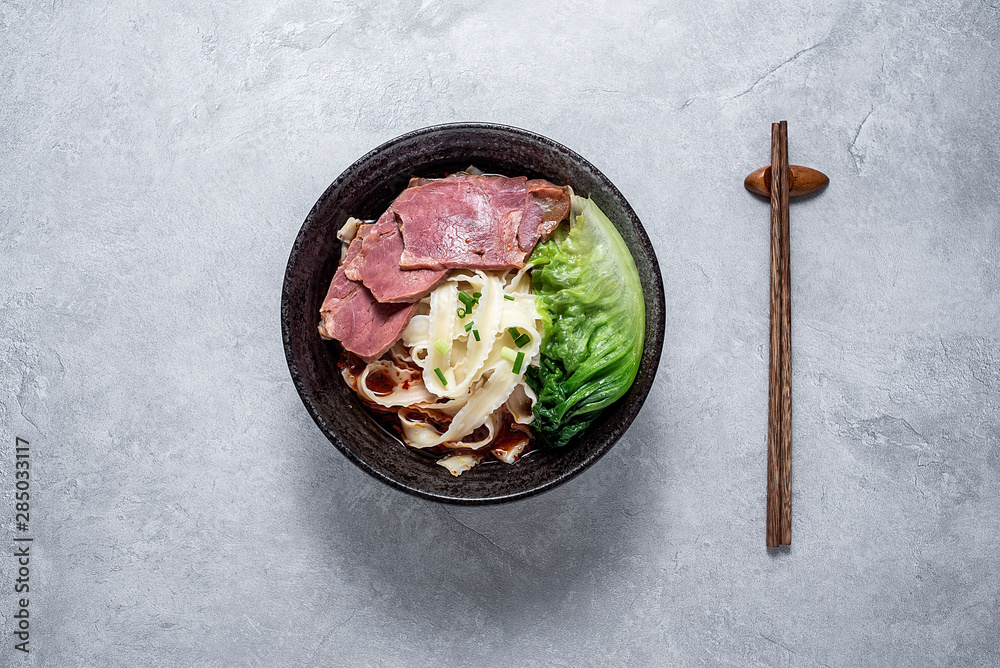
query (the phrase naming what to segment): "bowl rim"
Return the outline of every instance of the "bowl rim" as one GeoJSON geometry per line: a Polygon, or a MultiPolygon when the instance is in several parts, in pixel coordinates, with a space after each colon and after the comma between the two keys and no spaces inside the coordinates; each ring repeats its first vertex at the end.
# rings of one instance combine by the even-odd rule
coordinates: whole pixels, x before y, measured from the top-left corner
{"type": "Polygon", "coordinates": [[[592,466],[618,442],[631,425],[645,403],[655,378],[661,357],[665,330],[665,297],[662,274],[655,251],[647,233],[627,199],[608,177],[583,156],[555,140],[522,128],[490,122],[452,122],[423,127],[392,138],[372,149],[346,167],[324,191],[310,210],[296,236],[286,266],[281,294],[281,324],[283,345],[287,364],[296,390],[308,413],[330,442],[355,465],[376,479],[404,492],[433,501],[458,505],[492,505],[528,498],[552,489],[572,479],[592,466]],[[481,497],[460,497],[428,491],[396,479],[370,464],[355,453],[326,421],[314,402],[314,398],[297,369],[299,361],[292,347],[290,331],[291,313],[291,272],[304,248],[306,236],[316,222],[315,216],[340,185],[350,175],[383,152],[400,143],[450,130],[459,131],[485,130],[513,135],[539,143],[564,154],[591,172],[612,197],[622,205],[641,246],[647,249],[654,300],[660,305],[660,316],[654,324],[653,336],[644,341],[643,357],[650,353],[651,364],[648,373],[638,386],[633,386],[638,392],[637,404],[626,419],[607,435],[603,444],[589,453],[576,466],[530,488],[512,493],[481,497]]]}

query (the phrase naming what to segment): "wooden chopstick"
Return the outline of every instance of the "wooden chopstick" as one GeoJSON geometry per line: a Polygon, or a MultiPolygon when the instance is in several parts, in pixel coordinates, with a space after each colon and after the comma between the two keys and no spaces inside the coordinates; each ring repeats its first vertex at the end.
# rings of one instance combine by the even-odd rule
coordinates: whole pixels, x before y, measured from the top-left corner
{"type": "Polygon", "coordinates": [[[781,316],[782,338],[781,363],[782,367],[781,404],[782,425],[781,429],[780,466],[782,476],[781,539],[781,545],[791,545],[791,469],[792,463],[791,452],[792,430],[791,401],[791,349],[790,254],[789,175],[787,123],[781,120],[779,127],[781,172],[787,176],[781,180],[779,196],[781,210],[782,238],[782,306],[781,316]]]}
{"type": "Polygon", "coordinates": [[[766,547],[789,545],[791,541],[791,360],[789,218],[789,172],[786,122],[772,123],[771,152],[771,216],[770,220],[771,250],[770,333],[768,425],[768,466],[766,536],[766,547]]]}

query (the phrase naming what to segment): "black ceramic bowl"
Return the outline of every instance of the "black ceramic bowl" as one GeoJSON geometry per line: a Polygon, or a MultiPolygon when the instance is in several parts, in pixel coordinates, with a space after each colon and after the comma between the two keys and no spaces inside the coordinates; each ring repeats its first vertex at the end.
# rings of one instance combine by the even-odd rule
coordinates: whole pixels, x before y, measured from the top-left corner
{"type": "Polygon", "coordinates": [[[402,490],[428,499],[461,504],[487,504],[519,499],[547,490],[576,476],[607,452],[620,438],[638,413],[651,387],[661,353],[664,330],[664,295],[661,275],[652,246],[635,213],[617,188],[587,160],[556,142],[524,130],[491,124],[465,123],[436,126],[418,130],[389,141],[355,162],[329,186],[307,217],[293,245],[287,267],[282,296],[282,327],[285,353],[293,381],[309,413],[329,440],[354,463],[376,478],[402,490]],[[408,448],[380,426],[344,382],[336,365],[341,349],[337,342],[321,340],[317,332],[320,307],[339,260],[341,246],[335,234],[349,216],[376,219],[406,186],[410,176],[434,177],[472,165],[489,173],[547,179],[558,184],[570,183],[576,192],[592,198],[617,227],[635,259],[645,295],[646,321],[645,348],[638,374],[629,392],[568,446],[558,450],[538,449],[512,465],[488,461],[455,478],[433,458],[408,448]]]}

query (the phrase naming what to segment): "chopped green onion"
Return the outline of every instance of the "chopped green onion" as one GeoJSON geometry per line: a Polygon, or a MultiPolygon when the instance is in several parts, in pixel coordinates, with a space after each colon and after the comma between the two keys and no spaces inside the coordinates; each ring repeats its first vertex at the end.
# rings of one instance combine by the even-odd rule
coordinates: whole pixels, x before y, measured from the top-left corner
{"type": "Polygon", "coordinates": [[[513,363],[516,359],[516,352],[512,349],[505,346],[501,348],[501,357],[513,363]]]}
{"type": "Polygon", "coordinates": [[[480,341],[480,335],[478,330],[474,329],[472,332],[474,336],[476,341],[480,341]]]}
{"type": "Polygon", "coordinates": [[[509,295],[504,295],[504,299],[510,301],[515,301],[515,299],[513,296],[509,295]]]}
{"type": "Polygon", "coordinates": [[[513,371],[516,375],[520,373],[522,364],[525,356],[523,351],[519,351],[513,364],[513,371]]]}
{"type": "Polygon", "coordinates": [[[450,349],[443,340],[437,340],[434,345],[434,348],[442,355],[447,355],[450,349]]]}
{"type": "Polygon", "coordinates": [[[458,296],[459,300],[464,304],[467,310],[471,310],[472,306],[476,303],[476,299],[463,291],[459,291],[458,296]]]}
{"type": "Polygon", "coordinates": [[[474,325],[474,321],[471,321],[465,325],[465,330],[466,332],[470,331],[473,327],[474,325]]]}
{"type": "Polygon", "coordinates": [[[481,298],[482,294],[481,292],[476,292],[473,294],[473,298],[476,300],[477,304],[480,298],[481,298]]]}
{"type": "Polygon", "coordinates": [[[508,330],[514,342],[518,347],[522,347],[527,344],[531,340],[529,336],[525,333],[520,332],[516,327],[510,327],[508,330]]]}
{"type": "Polygon", "coordinates": [[[469,311],[460,307],[457,310],[457,316],[460,318],[464,318],[468,315],[469,311]]]}
{"type": "Polygon", "coordinates": [[[447,381],[445,377],[440,368],[435,368],[434,371],[444,386],[447,386],[447,381]]]}

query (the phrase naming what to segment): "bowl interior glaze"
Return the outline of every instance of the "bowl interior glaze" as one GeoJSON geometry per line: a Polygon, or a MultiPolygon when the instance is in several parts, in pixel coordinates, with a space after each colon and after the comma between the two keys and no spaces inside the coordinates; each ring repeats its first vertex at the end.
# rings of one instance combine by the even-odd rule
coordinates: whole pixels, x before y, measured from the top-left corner
{"type": "Polygon", "coordinates": [[[482,504],[509,501],[545,491],[577,475],[608,451],[631,424],[650,390],[661,353],[664,330],[664,298],[662,278],[652,246],[635,213],[616,187],[587,160],[556,142],[525,130],[492,124],[464,123],[428,127],[393,139],[360,158],[331,184],[309,213],[293,245],[284,279],[281,320],[285,353],[293,381],[310,415],[330,441],[356,465],[380,480],[409,493],[439,501],[463,504],[482,504]],[[473,165],[489,173],[544,178],[560,185],[570,183],[576,192],[592,198],[616,226],[633,254],[644,290],[646,314],[645,347],[637,377],[627,395],[606,410],[577,441],[560,450],[537,449],[512,466],[493,461],[482,464],[456,478],[427,455],[405,447],[372,417],[341,377],[337,364],[341,349],[337,342],[321,340],[317,332],[319,310],[341,255],[336,233],[349,216],[376,219],[405,187],[411,176],[436,177],[473,165]]]}

